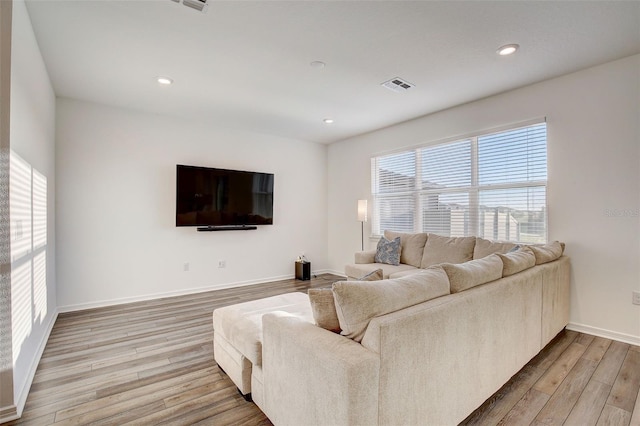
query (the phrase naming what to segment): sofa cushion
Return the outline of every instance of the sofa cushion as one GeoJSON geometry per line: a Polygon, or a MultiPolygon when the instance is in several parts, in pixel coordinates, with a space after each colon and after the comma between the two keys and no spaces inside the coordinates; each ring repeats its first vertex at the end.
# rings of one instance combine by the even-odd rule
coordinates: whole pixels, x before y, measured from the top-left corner
{"type": "Polygon", "coordinates": [[[400,242],[400,238],[398,237],[392,240],[388,240],[383,237],[378,241],[376,253],[374,259],[376,263],[381,263],[393,265],[397,266],[400,262],[401,248],[400,242]]]}
{"type": "Polygon", "coordinates": [[[315,324],[320,327],[336,333],[341,331],[335,306],[332,289],[328,288],[323,288],[319,289],[309,289],[308,294],[315,324]]]}
{"type": "Polygon", "coordinates": [[[427,233],[402,233],[385,230],[384,235],[389,241],[400,236],[401,248],[400,263],[409,265],[420,268],[425,244],[427,240],[427,233]]]}
{"type": "Polygon", "coordinates": [[[456,293],[489,282],[502,278],[503,268],[503,264],[501,259],[497,254],[493,254],[480,259],[473,260],[460,264],[442,263],[441,267],[445,270],[450,282],[450,287],[451,293],[456,293]]]}
{"type": "Polygon", "coordinates": [[[416,273],[417,272],[421,271],[421,269],[417,268],[413,268],[409,270],[403,270],[398,272],[394,272],[389,274],[388,278],[395,279],[393,278],[398,278],[416,273]]]}
{"type": "Polygon", "coordinates": [[[536,265],[543,264],[558,259],[563,253],[564,248],[560,242],[556,241],[543,245],[534,245],[528,246],[534,254],[536,259],[536,265]]]}
{"type": "Polygon", "coordinates": [[[375,281],[382,280],[383,278],[383,269],[379,268],[369,273],[359,278],[358,277],[358,281],[375,281]]]}
{"type": "Polygon", "coordinates": [[[383,279],[389,278],[389,276],[398,272],[411,270],[412,272],[418,269],[414,267],[406,264],[392,265],[377,263],[371,263],[367,264],[349,264],[345,265],[345,273],[350,280],[358,280],[358,278],[377,269],[383,269],[383,279]]]}
{"type": "MultiPolygon", "coordinates": [[[[332,288],[322,288],[320,289],[309,289],[308,294],[315,323],[320,327],[336,333],[341,331],[336,311],[332,288]]],[[[361,281],[377,281],[382,280],[382,269],[377,269],[358,279],[361,281]]]]}
{"type": "Polygon", "coordinates": [[[466,262],[473,259],[473,255],[476,237],[444,237],[433,233],[429,233],[421,263],[421,268],[426,268],[430,266],[446,262],[454,264],[466,262]]]}
{"type": "Polygon", "coordinates": [[[375,258],[376,250],[367,250],[369,251],[364,251],[356,252],[354,255],[354,260],[356,264],[362,264],[373,263],[375,262],[375,258]]]}
{"type": "Polygon", "coordinates": [[[507,242],[503,242],[491,241],[480,237],[476,237],[473,255],[473,259],[478,259],[483,258],[491,254],[498,253],[506,253],[513,249],[513,248],[517,247],[517,243],[507,242]]]}
{"type": "Polygon", "coordinates": [[[306,322],[313,323],[313,317],[308,295],[300,292],[293,292],[236,304],[215,309],[213,313],[213,325],[214,333],[220,335],[226,340],[239,352],[256,365],[262,365],[262,316],[266,313],[281,311],[291,314],[306,322]]]}
{"type": "Polygon", "coordinates": [[[396,311],[425,301],[433,298],[449,294],[449,281],[443,269],[439,267],[433,267],[404,277],[376,282],[346,281],[337,282],[333,284],[333,293],[342,334],[356,341],[360,342],[371,319],[377,316],[396,311]]]}
{"type": "Polygon", "coordinates": [[[502,276],[505,277],[512,275],[532,267],[536,265],[536,259],[534,254],[529,247],[524,247],[519,250],[503,254],[498,252],[497,255],[503,260],[503,269],[502,276]]]}

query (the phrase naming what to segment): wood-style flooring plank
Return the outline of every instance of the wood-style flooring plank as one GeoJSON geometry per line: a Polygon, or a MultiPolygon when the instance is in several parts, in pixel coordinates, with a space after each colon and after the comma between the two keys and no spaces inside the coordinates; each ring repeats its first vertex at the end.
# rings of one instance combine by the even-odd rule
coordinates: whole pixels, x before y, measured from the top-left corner
{"type": "Polygon", "coordinates": [[[47,426],[52,424],[55,420],[55,413],[52,413],[38,417],[33,417],[21,418],[15,421],[7,423],[13,425],[18,425],[41,426],[47,426]]]}
{"type": "Polygon", "coordinates": [[[613,341],[598,366],[593,376],[594,379],[606,384],[613,385],[624,360],[629,349],[629,345],[621,342],[613,341]]]}
{"type": "MultiPolygon", "coordinates": [[[[143,400],[136,400],[139,398],[151,398],[150,402],[156,400],[164,402],[165,399],[186,393],[193,389],[200,389],[203,385],[219,383],[223,380],[219,375],[216,379],[211,376],[198,377],[192,374],[186,375],[187,379],[181,377],[175,378],[169,382],[175,385],[170,386],[154,384],[145,386],[128,391],[73,406],[62,410],[58,410],[56,414],[56,421],[60,421],[98,411],[107,408],[115,414],[122,410],[117,409],[117,404],[136,402],[132,405],[138,405],[143,400]]],[[[109,417],[108,414],[103,417],[109,417]]]]}
{"type": "Polygon", "coordinates": [[[503,426],[509,425],[530,424],[536,417],[536,416],[545,405],[550,398],[548,394],[539,391],[533,388],[531,388],[506,416],[497,424],[503,426]]]}
{"type": "Polygon", "coordinates": [[[578,335],[578,333],[573,331],[565,330],[555,337],[552,342],[548,345],[537,355],[533,359],[529,364],[546,371],[558,358],[575,339],[578,335]]]}
{"type": "Polygon", "coordinates": [[[617,376],[606,404],[620,408],[629,412],[633,412],[634,407],[640,384],[640,352],[633,351],[629,350],[617,376]]]}
{"type": "Polygon", "coordinates": [[[538,414],[535,419],[534,425],[562,425],[567,418],[577,401],[583,392],[597,366],[596,362],[582,358],[581,357],[575,364],[562,383],[552,395],[545,406],[538,414]]]}
{"type": "Polygon", "coordinates": [[[630,423],[631,426],[640,426],[640,390],[637,396],[635,405],[630,423]]]}
{"type": "MultiPolygon", "coordinates": [[[[207,360],[190,364],[169,364],[176,368],[142,378],[137,375],[133,379],[120,383],[108,386],[101,387],[95,391],[98,398],[102,398],[111,395],[123,392],[153,383],[158,383],[168,379],[176,377],[193,372],[207,369],[212,367],[212,362],[207,359],[207,360]]],[[[213,366],[218,370],[217,366],[213,366]]]]}
{"type": "Polygon", "coordinates": [[[631,417],[631,413],[625,410],[606,404],[597,423],[597,426],[625,426],[629,425],[631,417]]]}
{"type": "Polygon", "coordinates": [[[611,390],[611,386],[600,382],[596,380],[590,380],[567,418],[565,422],[565,426],[591,426],[596,425],[608,397],[611,390]]]}
{"type": "Polygon", "coordinates": [[[583,356],[585,358],[599,363],[602,359],[609,348],[612,342],[610,339],[606,339],[601,337],[596,337],[592,342],[583,356]]]}
{"type": "Polygon", "coordinates": [[[495,394],[461,424],[468,426],[493,425],[498,423],[522,398],[533,386],[544,372],[542,369],[527,365],[519,372],[495,394]]]}
{"type": "Polygon", "coordinates": [[[567,348],[560,356],[555,363],[551,366],[534,386],[535,389],[548,395],[552,395],[558,388],[564,379],[569,373],[584,353],[586,349],[586,347],[577,343],[571,343],[567,348]]]}

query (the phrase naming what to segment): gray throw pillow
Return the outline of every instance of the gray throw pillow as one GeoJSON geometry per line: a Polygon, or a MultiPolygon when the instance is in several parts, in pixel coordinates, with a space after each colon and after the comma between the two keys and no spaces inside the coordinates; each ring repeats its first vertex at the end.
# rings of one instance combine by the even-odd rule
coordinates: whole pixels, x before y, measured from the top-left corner
{"type": "Polygon", "coordinates": [[[392,240],[388,240],[383,236],[379,241],[377,247],[376,253],[374,259],[376,263],[390,264],[395,266],[399,265],[400,261],[401,240],[400,237],[397,237],[392,240]]]}

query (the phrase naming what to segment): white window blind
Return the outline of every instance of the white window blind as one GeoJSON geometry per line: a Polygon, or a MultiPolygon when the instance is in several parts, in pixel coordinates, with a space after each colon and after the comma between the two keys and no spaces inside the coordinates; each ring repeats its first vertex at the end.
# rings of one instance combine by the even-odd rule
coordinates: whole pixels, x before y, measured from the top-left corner
{"type": "Polygon", "coordinates": [[[539,124],[438,144],[431,145],[389,155],[372,158],[373,233],[379,236],[385,230],[404,232],[431,232],[446,236],[463,236],[476,235],[491,239],[524,242],[545,242],[547,234],[546,191],[547,178],[546,123],[539,124]]]}

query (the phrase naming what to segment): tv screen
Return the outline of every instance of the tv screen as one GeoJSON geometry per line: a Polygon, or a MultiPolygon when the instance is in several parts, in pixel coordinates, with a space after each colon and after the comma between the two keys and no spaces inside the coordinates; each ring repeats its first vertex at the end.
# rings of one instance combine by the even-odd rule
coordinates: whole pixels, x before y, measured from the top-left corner
{"type": "Polygon", "coordinates": [[[274,174],[181,165],[177,165],[176,216],[176,226],[232,226],[255,225],[273,225],[273,202],[274,174]]]}

